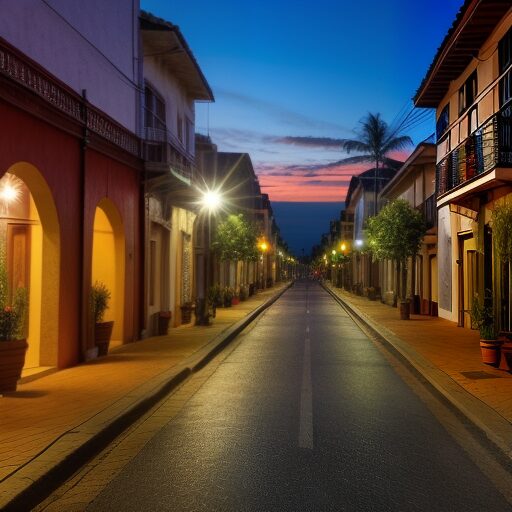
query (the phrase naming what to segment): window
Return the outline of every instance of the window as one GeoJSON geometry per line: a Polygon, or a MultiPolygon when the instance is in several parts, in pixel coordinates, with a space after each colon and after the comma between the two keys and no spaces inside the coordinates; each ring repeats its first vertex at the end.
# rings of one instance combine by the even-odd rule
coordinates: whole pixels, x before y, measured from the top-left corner
{"type": "Polygon", "coordinates": [[[500,75],[507,70],[507,69],[512,63],[512,27],[507,33],[500,41],[498,46],[499,48],[499,65],[500,75]]]}
{"type": "Polygon", "coordinates": [[[178,112],[177,117],[177,133],[179,141],[183,143],[183,119],[182,117],[178,112]]]}
{"type": "Polygon", "coordinates": [[[185,142],[186,150],[190,153],[192,153],[194,141],[194,126],[192,122],[189,118],[186,118],[185,125],[186,123],[186,132],[185,130],[186,144],[185,142]]]}
{"type": "Polygon", "coordinates": [[[436,124],[436,135],[438,140],[440,139],[445,132],[448,127],[449,123],[449,104],[447,104],[443,109],[440,114],[436,124]]]}
{"type": "Polygon", "coordinates": [[[459,115],[466,111],[473,103],[477,95],[477,73],[475,70],[470,76],[459,90],[459,115]]]}
{"type": "MultiPolygon", "coordinates": [[[[504,37],[500,41],[498,46],[499,50],[499,65],[500,75],[504,73],[512,64],[512,29],[510,29],[504,37]]],[[[512,98],[512,69],[510,69],[500,81],[500,107],[506,105],[512,98]]]]}
{"type": "Polygon", "coordinates": [[[146,127],[164,130],[166,129],[165,110],[165,102],[152,87],[147,84],[146,83],[144,93],[144,126],[146,127]]]}

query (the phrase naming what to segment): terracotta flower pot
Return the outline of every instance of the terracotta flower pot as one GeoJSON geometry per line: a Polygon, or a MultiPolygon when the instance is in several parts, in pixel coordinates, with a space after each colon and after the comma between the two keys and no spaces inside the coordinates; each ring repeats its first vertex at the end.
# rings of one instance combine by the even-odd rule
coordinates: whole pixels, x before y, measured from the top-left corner
{"type": "Polygon", "coordinates": [[[11,341],[0,341],[0,392],[11,392],[16,390],[18,380],[20,379],[25,360],[25,356],[28,346],[26,340],[13,340],[11,341]]]}
{"type": "Polygon", "coordinates": [[[171,312],[169,311],[160,311],[158,315],[158,335],[167,335],[168,333],[169,324],[171,317],[171,312]]]}
{"type": "Polygon", "coordinates": [[[480,345],[483,363],[494,367],[498,367],[500,362],[500,349],[503,342],[498,340],[480,340],[480,345]]]}
{"type": "Polygon", "coordinates": [[[98,356],[103,356],[107,355],[109,347],[110,340],[112,333],[114,322],[110,321],[111,322],[103,322],[95,324],[95,343],[98,348],[98,356]]]}
{"type": "Polygon", "coordinates": [[[231,304],[234,305],[238,305],[240,302],[240,298],[238,296],[234,296],[231,300],[231,304]]]}
{"type": "Polygon", "coordinates": [[[400,319],[403,320],[409,320],[410,316],[410,303],[407,301],[403,302],[400,302],[400,319]]]}

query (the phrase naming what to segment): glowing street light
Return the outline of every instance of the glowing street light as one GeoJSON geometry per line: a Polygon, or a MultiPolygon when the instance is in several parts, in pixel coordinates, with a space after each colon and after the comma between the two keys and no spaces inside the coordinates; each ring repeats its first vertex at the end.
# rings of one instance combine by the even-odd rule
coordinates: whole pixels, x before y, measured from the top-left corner
{"type": "Polygon", "coordinates": [[[201,202],[203,206],[211,212],[212,212],[218,209],[222,203],[221,196],[218,191],[212,190],[207,190],[203,195],[201,202]]]}
{"type": "Polygon", "coordinates": [[[362,247],[363,245],[363,241],[359,239],[355,240],[355,245],[358,247],[362,247]]]}
{"type": "Polygon", "coordinates": [[[346,242],[342,242],[340,248],[342,252],[345,252],[347,248],[346,244],[344,243],[346,242]]]}

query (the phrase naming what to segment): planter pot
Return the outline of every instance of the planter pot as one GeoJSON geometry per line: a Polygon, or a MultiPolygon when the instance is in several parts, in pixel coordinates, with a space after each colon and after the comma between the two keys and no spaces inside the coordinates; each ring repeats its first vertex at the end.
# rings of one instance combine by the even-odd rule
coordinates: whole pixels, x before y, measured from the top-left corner
{"type": "Polygon", "coordinates": [[[169,324],[171,317],[171,312],[169,311],[160,311],[158,315],[158,335],[167,335],[168,331],[169,324]]]}
{"type": "Polygon", "coordinates": [[[192,318],[192,314],[195,308],[192,306],[181,306],[181,323],[183,324],[187,324],[191,322],[192,318]]]}
{"type": "Polygon", "coordinates": [[[240,302],[240,298],[238,297],[233,297],[231,301],[231,304],[234,305],[238,305],[240,302]]]}
{"type": "Polygon", "coordinates": [[[17,382],[21,376],[22,369],[24,365],[26,351],[28,347],[26,340],[14,340],[10,341],[0,341],[0,393],[16,391],[17,382]]]}
{"type": "Polygon", "coordinates": [[[410,316],[410,303],[406,301],[407,302],[400,302],[400,319],[403,320],[409,320],[410,316]]]}
{"type": "Polygon", "coordinates": [[[502,345],[501,350],[501,356],[499,369],[506,371],[512,372],[512,344],[508,341],[502,345]]]}
{"type": "Polygon", "coordinates": [[[480,345],[482,357],[482,362],[489,365],[494,367],[498,367],[500,362],[500,349],[503,342],[496,340],[480,340],[480,345]]]}
{"type": "Polygon", "coordinates": [[[95,344],[98,348],[98,356],[103,356],[107,355],[109,347],[110,340],[112,333],[114,322],[110,321],[111,322],[106,322],[96,323],[94,333],[95,344]]]}

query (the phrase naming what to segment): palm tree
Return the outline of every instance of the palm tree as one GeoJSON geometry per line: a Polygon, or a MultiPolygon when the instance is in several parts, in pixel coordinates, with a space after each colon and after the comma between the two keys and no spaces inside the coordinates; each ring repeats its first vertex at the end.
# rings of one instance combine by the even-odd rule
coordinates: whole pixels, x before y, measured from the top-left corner
{"type": "Polygon", "coordinates": [[[394,131],[390,130],[389,126],[381,117],[379,113],[375,114],[369,113],[361,122],[362,126],[356,138],[354,139],[341,139],[341,149],[348,154],[352,152],[363,153],[359,155],[342,159],[339,163],[346,164],[369,162],[375,162],[374,185],[374,214],[376,214],[377,174],[380,164],[384,164],[391,167],[396,167],[398,162],[386,156],[390,152],[403,149],[413,144],[412,139],[408,136],[400,136],[394,131]]]}

